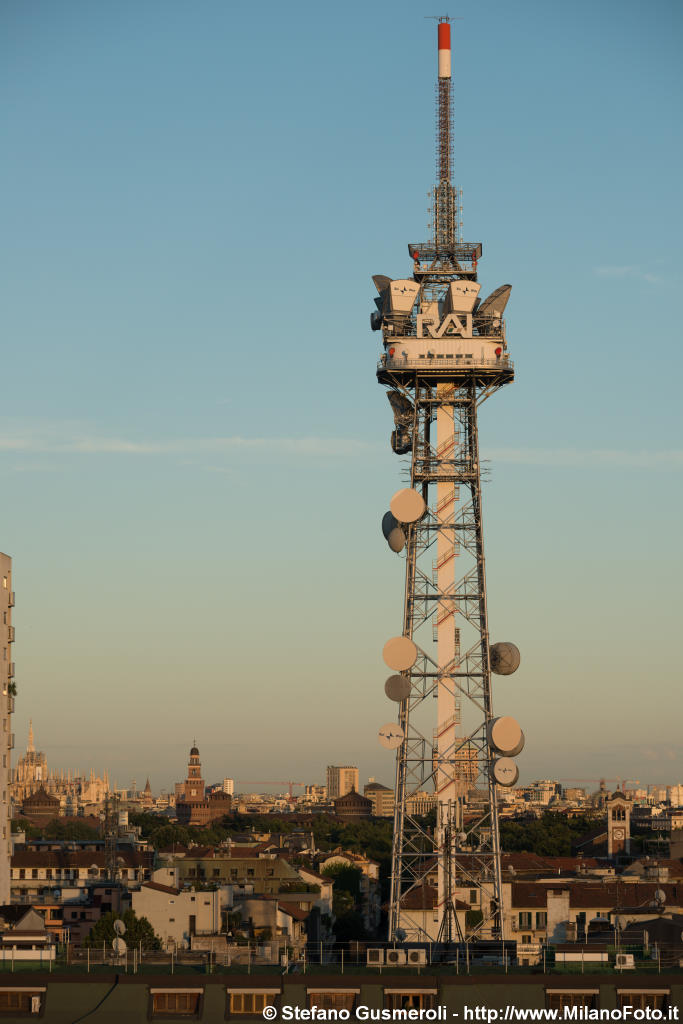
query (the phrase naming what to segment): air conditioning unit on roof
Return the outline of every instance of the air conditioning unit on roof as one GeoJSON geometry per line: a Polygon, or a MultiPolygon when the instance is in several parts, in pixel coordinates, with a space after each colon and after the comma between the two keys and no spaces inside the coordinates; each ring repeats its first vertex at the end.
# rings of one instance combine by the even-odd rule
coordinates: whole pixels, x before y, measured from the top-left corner
{"type": "Polygon", "coordinates": [[[374,965],[379,966],[384,964],[384,948],[368,948],[366,951],[366,962],[368,966],[374,965]]]}
{"type": "Polygon", "coordinates": [[[407,961],[406,951],[398,949],[388,949],[386,952],[386,964],[392,966],[405,965],[407,961]]]}
{"type": "Polygon", "coordinates": [[[426,950],[419,948],[408,950],[407,957],[408,964],[413,965],[425,965],[427,962],[427,957],[426,950]]]}

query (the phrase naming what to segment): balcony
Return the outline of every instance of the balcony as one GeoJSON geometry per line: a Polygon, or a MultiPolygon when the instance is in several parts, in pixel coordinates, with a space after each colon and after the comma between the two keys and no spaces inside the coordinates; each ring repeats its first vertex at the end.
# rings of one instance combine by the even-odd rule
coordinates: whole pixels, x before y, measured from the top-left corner
{"type": "Polygon", "coordinates": [[[8,595],[8,605],[10,608],[14,607],[15,603],[15,593],[14,591],[10,591],[8,595]]]}
{"type": "Polygon", "coordinates": [[[8,626],[8,638],[7,638],[9,643],[13,643],[15,640],[15,626],[8,626]]]}
{"type": "Polygon", "coordinates": [[[15,665],[13,662],[9,662],[8,665],[8,676],[10,679],[14,678],[15,674],[15,665]]]}

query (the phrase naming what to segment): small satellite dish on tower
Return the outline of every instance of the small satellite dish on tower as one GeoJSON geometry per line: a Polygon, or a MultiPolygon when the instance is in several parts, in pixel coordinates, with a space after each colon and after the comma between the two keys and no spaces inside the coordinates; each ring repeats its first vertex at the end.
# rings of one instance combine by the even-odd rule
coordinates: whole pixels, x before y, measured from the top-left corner
{"type": "Polygon", "coordinates": [[[495,783],[503,787],[511,787],[516,783],[519,777],[519,771],[514,759],[507,757],[501,757],[494,761],[491,769],[493,778],[495,783]]]}
{"type": "Polygon", "coordinates": [[[401,746],[404,739],[404,732],[400,725],[396,723],[387,723],[380,728],[378,736],[380,744],[387,749],[393,750],[401,746]]]}
{"type": "Polygon", "coordinates": [[[392,675],[385,681],[385,693],[388,698],[397,702],[401,702],[409,697],[411,689],[411,685],[410,681],[407,677],[400,675],[392,675]]]}
{"type": "Polygon", "coordinates": [[[382,532],[391,550],[397,553],[401,551],[406,543],[406,536],[401,526],[392,513],[389,511],[384,514],[382,521],[382,532]]]}
{"type": "Polygon", "coordinates": [[[114,922],[113,927],[116,934],[119,937],[124,935],[126,931],[126,927],[124,921],[121,919],[116,919],[114,922]]]}
{"type": "Polygon", "coordinates": [[[510,716],[504,716],[491,720],[487,729],[489,746],[505,758],[513,757],[520,753],[524,746],[524,735],[518,722],[510,716]]]}
{"type": "Polygon", "coordinates": [[[394,517],[401,523],[408,524],[416,522],[425,514],[426,506],[424,499],[420,493],[412,488],[404,488],[395,493],[392,498],[390,504],[390,510],[394,517]]]}
{"type": "Polygon", "coordinates": [[[418,651],[415,644],[409,637],[403,636],[398,637],[394,637],[387,641],[383,649],[383,658],[387,666],[396,672],[408,671],[416,663],[418,651]]]}
{"type": "Polygon", "coordinates": [[[127,944],[124,939],[117,935],[112,942],[112,947],[115,953],[119,956],[123,956],[126,952],[127,948],[127,944]]]}
{"type": "Polygon", "coordinates": [[[490,649],[490,663],[491,671],[499,675],[511,675],[518,669],[521,659],[520,653],[517,647],[511,643],[505,642],[492,645],[490,649]]]}

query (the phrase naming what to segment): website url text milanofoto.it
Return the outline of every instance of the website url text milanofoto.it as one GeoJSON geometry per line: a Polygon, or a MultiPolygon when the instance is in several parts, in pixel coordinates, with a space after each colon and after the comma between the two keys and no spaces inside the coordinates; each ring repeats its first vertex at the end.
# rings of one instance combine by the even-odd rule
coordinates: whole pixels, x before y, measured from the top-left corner
{"type": "Polygon", "coordinates": [[[461,1012],[450,1011],[443,1005],[433,1008],[414,1008],[378,1009],[362,1005],[357,1006],[352,1010],[317,1007],[303,1008],[283,1005],[279,1010],[271,1005],[264,1008],[263,1015],[266,1020],[274,1021],[277,1017],[285,1021],[421,1021],[427,1022],[459,1019],[464,1022],[483,1022],[490,1024],[495,1022],[540,1021],[561,1022],[586,1021],[635,1022],[668,1022],[679,1021],[679,1008],[671,1005],[665,1009],[643,1008],[626,1005],[619,1008],[603,1009],[581,1006],[568,1006],[561,1008],[523,1008],[510,1005],[500,1009],[491,1008],[479,1005],[465,1006],[461,1012]]]}

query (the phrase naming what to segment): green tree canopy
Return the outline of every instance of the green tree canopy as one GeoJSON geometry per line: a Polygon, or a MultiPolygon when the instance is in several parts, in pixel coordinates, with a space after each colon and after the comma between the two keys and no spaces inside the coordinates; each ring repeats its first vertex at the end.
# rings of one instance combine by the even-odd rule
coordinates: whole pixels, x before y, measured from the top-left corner
{"type": "Polygon", "coordinates": [[[154,931],[152,925],[146,917],[137,917],[133,910],[129,909],[122,914],[111,912],[104,915],[97,921],[84,941],[84,946],[101,947],[104,942],[110,948],[116,934],[113,923],[118,919],[122,919],[126,927],[123,937],[129,947],[142,945],[143,950],[159,950],[163,947],[161,941],[154,931]]]}

